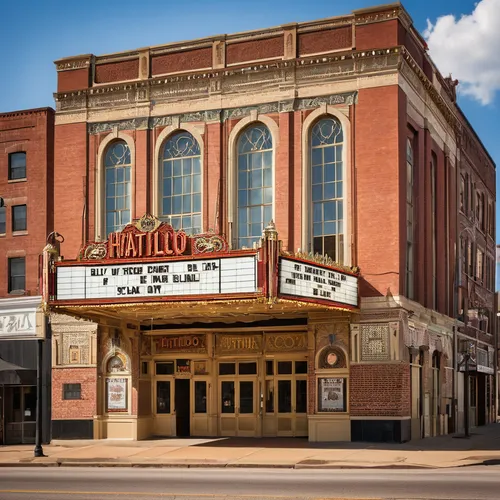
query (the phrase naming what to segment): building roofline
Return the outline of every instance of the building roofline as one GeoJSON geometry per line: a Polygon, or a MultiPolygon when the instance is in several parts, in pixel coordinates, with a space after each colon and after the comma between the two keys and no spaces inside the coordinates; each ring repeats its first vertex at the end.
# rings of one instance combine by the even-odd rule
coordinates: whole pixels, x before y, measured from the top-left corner
{"type": "Polygon", "coordinates": [[[41,113],[52,114],[56,111],[51,107],[42,107],[40,108],[33,108],[18,110],[7,112],[0,112],[0,118],[15,117],[15,116],[26,115],[37,113],[41,113]]]}
{"type": "MultiPolygon", "coordinates": [[[[241,38],[253,35],[266,34],[272,35],[277,32],[283,31],[288,27],[295,27],[298,29],[311,27],[343,19],[349,19],[359,15],[395,8],[399,8],[404,9],[400,2],[379,5],[368,8],[355,10],[348,14],[334,16],[295,23],[295,22],[268,27],[226,34],[216,34],[206,37],[170,42],[162,44],[148,46],[127,50],[101,54],[96,56],[92,54],[83,54],[61,58],[54,61],[54,64],[59,64],[70,61],[85,59],[90,59],[93,57],[104,58],[125,56],[149,50],[153,51],[177,47],[181,49],[185,46],[197,45],[211,42],[219,40],[236,41],[241,38]]],[[[405,9],[405,14],[409,15],[405,9]]]]}

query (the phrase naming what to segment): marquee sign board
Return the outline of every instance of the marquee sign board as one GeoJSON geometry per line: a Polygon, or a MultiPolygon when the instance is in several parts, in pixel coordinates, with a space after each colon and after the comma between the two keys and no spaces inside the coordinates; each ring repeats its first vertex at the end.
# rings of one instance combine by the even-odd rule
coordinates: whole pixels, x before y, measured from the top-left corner
{"type": "Polygon", "coordinates": [[[281,258],[279,266],[279,294],[317,300],[358,307],[358,277],[330,268],[312,264],[301,261],[281,258]]]}
{"type": "Polygon", "coordinates": [[[246,256],[205,259],[194,259],[178,261],[151,261],[138,263],[104,264],[65,266],[56,266],[56,300],[117,299],[117,298],[174,297],[197,295],[207,295],[215,297],[220,294],[257,293],[257,260],[255,255],[246,256]]]}

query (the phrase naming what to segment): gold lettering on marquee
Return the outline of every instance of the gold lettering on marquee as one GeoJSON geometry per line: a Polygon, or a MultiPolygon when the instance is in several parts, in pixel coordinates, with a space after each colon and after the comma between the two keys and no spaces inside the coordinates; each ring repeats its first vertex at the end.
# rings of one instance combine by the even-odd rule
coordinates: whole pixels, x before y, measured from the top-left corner
{"type": "Polygon", "coordinates": [[[156,347],[156,352],[169,351],[202,351],[206,350],[206,339],[205,335],[183,335],[179,336],[166,336],[155,339],[156,347]]]}
{"type": "Polygon", "coordinates": [[[262,350],[262,337],[259,335],[238,336],[230,335],[217,335],[216,346],[219,353],[223,352],[244,351],[248,351],[257,352],[262,350]]]}
{"type": "Polygon", "coordinates": [[[266,338],[266,343],[265,343],[267,351],[290,351],[307,350],[307,338],[306,334],[267,334],[265,340],[266,338]]]}

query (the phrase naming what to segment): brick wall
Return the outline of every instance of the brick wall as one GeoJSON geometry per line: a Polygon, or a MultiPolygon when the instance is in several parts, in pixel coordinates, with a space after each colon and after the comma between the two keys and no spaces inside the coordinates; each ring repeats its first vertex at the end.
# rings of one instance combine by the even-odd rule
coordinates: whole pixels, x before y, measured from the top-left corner
{"type": "Polygon", "coordinates": [[[153,57],[151,63],[152,71],[152,75],[156,75],[200,69],[205,68],[210,68],[212,65],[212,48],[210,47],[172,53],[153,57]]]}
{"type": "Polygon", "coordinates": [[[389,364],[356,364],[350,366],[350,415],[355,416],[382,416],[401,417],[410,415],[410,366],[406,363],[393,363],[389,364]]]}
{"type": "Polygon", "coordinates": [[[54,198],[55,202],[54,229],[65,237],[65,241],[61,246],[61,253],[67,260],[76,258],[83,239],[83,232],[82,217],[85,206],[88,210],[85,200],[88,188],[87,149],[87,132],[86,123],[75,123],[77,124],[59,125],[55,126],[54,185],[54,198]]]}
{"type": "Polygon", "coordinates": [[[355,110],[354,136],[356,141],[355,160],[357,175],[357,192],[356,205],[358,264],[367,283],[366,294],[370,289],[370,294],[387,294],[388,287],[395,296],[400,291],[399,277],[400,269],[400,207],[398,194],[400,185],[399,166],[398,86],[387,86],[360,90],[358,103],[355,110]]]}
{"type": "Polygon", "coordinates": [[[4,198],[6,209],[6,234],[0,236],[0,297],[8,297],[8,257],[26,257],[26,288],[32,296],[39,293],[38,272],[38,257],[45,245],[47,235],[52,229],[52,197],[49,198],[49,181],[52,177],[52,158],[54,145],[51,130],[53,126],[53,111],[50,107],[45,109],[21,111],[13,113],[0,114],[0,197],[4,198]],[[26,179],[8,181],[9,153],[26,152],[26,179]],[[27,231],[12,233],[12,206],[27,205],[27,231]]]}
{"type": "Polygon", "coordinates": [[[90,419],[96,414],[97,374],[96,368],[53,368],[52,373],[52,419],[90,419]],[[76,383],[81,383],[81,400],[63,400],[63,384],[73,384],[76,383]]]}
{"type": "Polygon", "coordinates": [[[96,83],[101,83],[116,82],[137,79],[139,75],[139,58],[130,60],[113,63],[102,64],[96,65],[95,74],[95,79],[96,83]]]}

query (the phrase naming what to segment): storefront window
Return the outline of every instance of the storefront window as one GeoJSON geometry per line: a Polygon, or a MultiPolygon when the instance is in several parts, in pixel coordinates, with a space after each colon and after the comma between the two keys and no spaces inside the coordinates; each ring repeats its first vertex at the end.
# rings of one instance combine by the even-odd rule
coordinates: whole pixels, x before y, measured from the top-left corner
{"type": "Polygon", "coordinates": [[[204,381],[195,381],[195,413],[207,413],[207,383],[204,381]]]}
{"type": "Polygon", "coordinates": [[[157,404],[156,413],[161,414],[166,414],[171,412],[171,400],[170,393],[171,395],[170,385],[170,381],[157,381],[157,404]]]}

